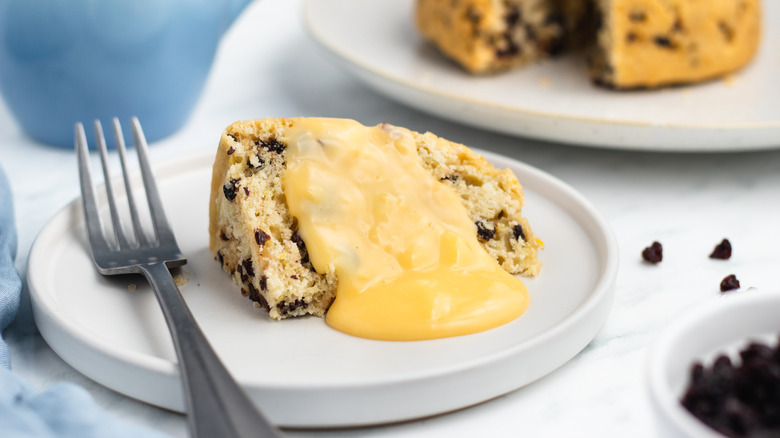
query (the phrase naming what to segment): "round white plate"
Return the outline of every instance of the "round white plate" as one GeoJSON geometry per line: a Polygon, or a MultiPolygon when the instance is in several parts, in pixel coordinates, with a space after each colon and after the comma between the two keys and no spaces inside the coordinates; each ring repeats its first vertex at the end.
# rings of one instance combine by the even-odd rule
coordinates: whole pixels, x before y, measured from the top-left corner
{"type": "Polygon", "coordinates": [[[671,151],[737,151],[780,147],[780,82],[777,78],[780,67],[780,28],[771,24],[780,20],[780,1],[763,1],[765,24],[761,46],[753,62],[741,71],[725,79],[692,86],[645,91],[617,92],[592,85],[587,74],[583,54],[574,54],[496,75],[479,77],[470,75],[448,60],[421,38],[413,24],[414,0],[308,0],[305,6],[305,21],[310,34],[347,69],[381,93],[408,105],[454,121],[508,134],[581,145],[640,150],[671,151]]]}
{"type": "MultiPolygon", "coordinates": [[[[421,342],[386,342],[361,339],[332,330],[320,318],[312,317],[275,322],[243,296],[207,250],[208,201],[213,153],[203,153],[155,169],[166,211],[188,264],[179,272],[188,282],[180,288],[200,326],[230,371],[271,420],[283,426],[309,427],[365,425],[419,418],[469,406],[514,390],[545,375],[571,359],[591,341],[607,317],[611,304],[618,261],[616,241],[606,222],[578,193],[550,175],[511,159],[488,153],[484,155],[499,167],[512,169],[525,187],[526,201],[525,214],[546,245],[541,257],[544,264],[540,277],[526,281],[532,299],[528,312],[505,326],[473,335],[421,342]]],[[[164,320],[151,291],[141,277],[103,277],[94,269],[85,235],[80,200],[76,200],[53,218],[37,237],[29,256],[28,279],[35,319],[42,335],[59,356],[88,377],[125,395],[181,412],[183,406],[175,355],[164,320]]]]}

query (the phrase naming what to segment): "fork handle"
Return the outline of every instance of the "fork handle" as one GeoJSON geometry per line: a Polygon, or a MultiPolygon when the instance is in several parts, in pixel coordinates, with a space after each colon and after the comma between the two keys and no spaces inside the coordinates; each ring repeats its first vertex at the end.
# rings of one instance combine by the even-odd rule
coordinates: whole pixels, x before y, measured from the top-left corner
{"type": "Polygon", "coordinates": [[[281,437],[280,431],[264,418],[244,392],[230,375],[213,350],[192,316],[167,267],[164,263],[141,266],[142,271],[154,290],[171,333],[179,364],[182,380],[190,433],[192,437],[208,438],[214,437],[281,437]]]}

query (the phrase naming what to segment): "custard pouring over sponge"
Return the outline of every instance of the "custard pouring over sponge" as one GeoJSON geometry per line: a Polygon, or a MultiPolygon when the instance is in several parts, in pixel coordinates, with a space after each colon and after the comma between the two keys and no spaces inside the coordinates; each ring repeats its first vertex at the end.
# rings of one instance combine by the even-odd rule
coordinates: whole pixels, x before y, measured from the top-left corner
{"type": "MultiPolygon", "coordinates": [[[[523,198],[521,186],[511,171],[497,169],[469,148],[440,138],[430,133],[421,134],[387,124],[366,128],[356,122],[336,119],[265,119],[237,122],[229,126],[222,134],[213,169],[210,209],[210,251],[241,288],[242,293],[266,310],[274,320],[309,314],[323,316],[335,298],[338,281],[336,274],[326,267],[315,270],[309,255],[306,242],[299,231],[299,221],[291,215],[284,186],[291,132],[308,123],[323,123],[332,131],[342,128],[375,130],[379,133],[411,139],[421,166],[429,174],[434,184],[440,184],[458,197],[481,247],[507,272],[527,276],[536,276],[542,266],[537,255],[542,245],[521,213],[523,198]]],[[[313,131],[313,141],[328,143],[327,135],[313,131]]]]}

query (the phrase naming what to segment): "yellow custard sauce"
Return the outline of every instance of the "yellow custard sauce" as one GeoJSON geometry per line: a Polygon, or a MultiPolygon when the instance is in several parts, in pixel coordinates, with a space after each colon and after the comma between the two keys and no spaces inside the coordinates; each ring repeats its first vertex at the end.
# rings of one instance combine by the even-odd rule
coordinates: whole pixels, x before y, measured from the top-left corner
{"type": "Polygon", "coordinates": [[[423,167],[410,131],[384,124],[368,128],[352,120],[332,119],[300,119],[288,131],[287,166],[282,180],[290,213],[298,220],[299,232],[306,244],[312,264],[318,272],[334,272],[338,279],[336,298],[326,315],[326,322],[335,329],[362,338],[398,341],[433,339],[475,333],[508,323],[524,313],[529,304],[529,296],[523,282],[502,269],[477,241],[476,229],[457,193],[437,180],[423,167]]]}

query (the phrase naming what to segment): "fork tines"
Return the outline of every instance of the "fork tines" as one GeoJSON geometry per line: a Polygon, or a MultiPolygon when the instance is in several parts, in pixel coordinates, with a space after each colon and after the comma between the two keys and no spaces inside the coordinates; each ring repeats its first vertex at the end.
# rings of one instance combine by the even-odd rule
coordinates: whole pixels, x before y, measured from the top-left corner
{"type": "Polygon", "coordinates": [[[152,235],[148,236],[144,233],[129,176],[126,148],[120,122],[116,117],[112,120],[114,135],[123,175],[123,181],[132,223],[132,238],[128,238],[119,213],[113,184],[110,175],[107,148],[102,126],[99,120],[95,120],[94,125],[96,141],[101,160],[107,198],[113,227],[109,235],[115,244],[106,239],[97,205],[97,200],[91,175],[88,148],[84,127],[79,121],[75,128],[75,143],[78,155],[80,180],[88,234],[92,248],[107,251],[159,246],[161,242],[175,242],[172,232],[166,218],[152,172],[148,155],[148,147],[138,119],[134,117],[131,120],[132,131],[152,223],[152,235]]]}

